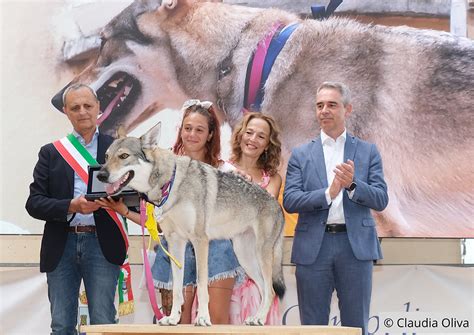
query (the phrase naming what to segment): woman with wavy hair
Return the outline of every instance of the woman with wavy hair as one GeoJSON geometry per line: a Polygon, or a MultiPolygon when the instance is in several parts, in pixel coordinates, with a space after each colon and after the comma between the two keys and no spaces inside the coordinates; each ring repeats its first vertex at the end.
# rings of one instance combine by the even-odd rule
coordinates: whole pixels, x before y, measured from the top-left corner
{"type": "MultiPolygon", "coordinates": [[[[279,137],[279,130],[273,118],[267,115],[260,113],[247,113],[235,128],[232,137],[232,154],[230,162],[236,168],[238,173],[242,174],[248,180],[257,184],[268,192],[277,199],[279,195],[282,182],[282,179],[278,172],[281,158],[281,143],[279,137]]],[[[248,316],[254,315],[261,301],[260,294],[256,285],[248,276],[235,285],[232,298],[230,315],[231,323],[236,324],[242,324],[248,316]]],[[[281,319],[278,306],[278,299],[276,296],[272,307],[268,315],[266,324],[279,324],[281,319]]]]}
{"type": "Polygon", "coordinates": [[[232,137],[232,155],[230,160],[231,164],[249,180],[258,184],[276,198],[278,197],[282,181],[281,177],[278,173],[281,157],[281,143],[279,137],[279,130],[273,118],[267,115],[260,113],[253,112],[247,113],[235,128],[232,137]]]}

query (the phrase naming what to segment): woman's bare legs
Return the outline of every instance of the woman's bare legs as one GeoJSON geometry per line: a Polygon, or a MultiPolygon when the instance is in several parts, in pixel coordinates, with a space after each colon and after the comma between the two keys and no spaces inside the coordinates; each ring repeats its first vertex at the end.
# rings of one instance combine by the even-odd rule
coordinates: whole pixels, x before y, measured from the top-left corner
{"type": "MultiPolygon", "coordinates": [[[[230,303],[232,292],[235,282],[235,278],[227,278],[225,279],[213,281],[209,286],[209,310],[212,324],[229,324],[230,308],[230,303]]],[[[192,316],[192,307],[196,290],[194,286],[190,285],[184,288],[184,302],[182,309],[180,324],[190,324],[192,316]]],[[[168,315],[172,305],[172,291],[170,290],[160,289],[162,300],[163,311],[165,315],[168,315]]]]}
{"type": "Polygon", "coordinates": [[[209,310],[212,324],[229,324],[230,307],[230,303],[233,289],[235,282],[235,278],[225,278],[227,279],[218,280],[214,281],[209,284],[209,310]]]}

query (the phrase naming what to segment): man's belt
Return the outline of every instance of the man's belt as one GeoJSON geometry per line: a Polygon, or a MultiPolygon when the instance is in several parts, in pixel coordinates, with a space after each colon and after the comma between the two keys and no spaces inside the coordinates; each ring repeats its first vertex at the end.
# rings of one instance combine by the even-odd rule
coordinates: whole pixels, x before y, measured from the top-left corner
{"type": "Polygon", "coordinates": [[[82,226],[78,225],[80,226],[72,226],[68,227],[67,231],[73,233],[95,233],[96,231],[96,227],[94,226],[89,225],[87,226],[82,226]]]}
{"type": "Polygon", "coordinates": [[[346,224],[326,224],[325,228],[325,232],[332,233],[338,233],[345,232],[347,231],[346,224]]]}

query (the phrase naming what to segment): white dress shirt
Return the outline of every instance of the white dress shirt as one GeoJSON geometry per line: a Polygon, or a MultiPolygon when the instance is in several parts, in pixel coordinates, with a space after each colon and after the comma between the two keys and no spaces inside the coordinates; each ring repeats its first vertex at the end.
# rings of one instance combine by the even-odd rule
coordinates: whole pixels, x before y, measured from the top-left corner
{"type": "Polygon", "coordinates": [[[327,135],[321,129],[321,138],[323,149],[328,185],[328,187],[325,192],[327,202],[330,206],[327,224],[344,224],[345,222],[343,206],[343,193],[344,189],[332,200],[329,194],[329,188],[333,181],[335,176],[334,171],[337,165],[342,164],[344,159],[344,150],[346,138],[346,128],[344,132],[335,140],[327,135]]]}

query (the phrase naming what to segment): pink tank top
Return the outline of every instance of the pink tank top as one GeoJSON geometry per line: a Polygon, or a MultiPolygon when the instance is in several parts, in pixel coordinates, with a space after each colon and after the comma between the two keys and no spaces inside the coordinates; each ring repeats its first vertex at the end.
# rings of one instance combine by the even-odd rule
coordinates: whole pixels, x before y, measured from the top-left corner
{"type": "Polygon", "coordinates": [[[263,170],[262,171],[262,177],[261,181],[257,183],[258,185],[264,189],[269,185],[270,181],[270,176],[267,171],[263,170]]]}

